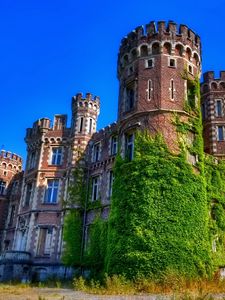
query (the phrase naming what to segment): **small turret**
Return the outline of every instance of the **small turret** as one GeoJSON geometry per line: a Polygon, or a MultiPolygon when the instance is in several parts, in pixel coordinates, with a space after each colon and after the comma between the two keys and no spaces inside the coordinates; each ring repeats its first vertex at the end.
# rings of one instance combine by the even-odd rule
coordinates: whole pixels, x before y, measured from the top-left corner
{"type": "Polygon", "coordinates": [[[83,97],[81,93],[78,93],[76,96],[72,97],[72,123],[71,127],[73,134],[82,136],[83,135],[87,135],[91,136],[92,134],[96,132],[97,123],[97,119],[100,111],[100,98],[96,96],[95,95],[94,99],[91,93],[86,93],[86,97],[83,97]]]}

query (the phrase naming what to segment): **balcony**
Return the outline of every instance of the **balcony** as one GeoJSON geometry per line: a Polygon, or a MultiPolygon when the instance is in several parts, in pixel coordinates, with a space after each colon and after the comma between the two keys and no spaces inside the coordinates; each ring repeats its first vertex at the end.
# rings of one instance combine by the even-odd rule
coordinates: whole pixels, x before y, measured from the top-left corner
{"type": "Polygon", "coordinates": [[[23,251],[16,251],[10,250],[12,251],[6,251],[1,254],[0,255],[0,264],[10,263],[15,264],[27,264],[31,263],[31,253],[23,251]]]}

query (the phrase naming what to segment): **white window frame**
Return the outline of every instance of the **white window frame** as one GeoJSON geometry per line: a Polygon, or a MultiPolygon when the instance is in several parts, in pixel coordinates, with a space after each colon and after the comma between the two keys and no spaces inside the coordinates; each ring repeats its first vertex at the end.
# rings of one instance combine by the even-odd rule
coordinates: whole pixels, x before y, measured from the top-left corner
{"type": "Polygon", "coordinates": [[[98,200],[99,198],[99,191],[100,181],[100,177],[99,175],[97,176],[92,177],[92,198],[91,196],[92,202],[93,202],[98,200]]]}
{"type": "Polygon", "coordinates": [[[100,161],[101,148],[101,144],[102,143],[98,142],[94,144],[93,147],[92,158],[92,162],[96,162],[100,161]]]}
{"type": "Polygon", "coordinates": [[[134,133],[132,133],[128,134],[130,133],[126,134],[125,139],[125,155],[129,160],[129,161],[133,160],[134,154],[134,133]]]}
{"type": "Polygon", "coordinates": [[[222,117],[223,115],[223,104],[222,99],[215,99],[215,109],[216,117],[222,117]],[[218,105],[216,104],[220,103],[221,109],[221,114],[219,114],[218,105]]]}
{"type": "Polygon", "coordinates": [[[173,68],[177,68],[177,60],[173,57],[168,57],[168,67],[173,68]],[[174,65],[171,65],[171,61],[175,62],[174,63],[174,65]]]}
{"type": "Polygon", "coordinates": [[[148,58],[150,59],[145,59],[145,67],[146,69],[150,69],[154,67],[154,62],[155,64],[154,59],[155,58],[148,58]],[[151,67],[150,65],[149,67],[149,61],[153,62],[152,63],[151,67]]]}
{"type": "Polygon", "coordinates": [[[111,135],[110,144],[110,155],[116,155],[118,150],[118,136],[113,135],[112,137],[111,135]]]}
{"type": "Polygon", "coordinates": [[[59,190],[60,184],[60,180],[57,178],[48,178],[45,192],[44,197],[44,204],[57,204],[58,202],[59,190]]]}
{"type": "Polygon", "coordinates": [[[59,146],[60,147],[52,147],[51,152],[51,158],[50,165],[58,166],[62,165],[62,160],[63,148],[59,146]],[[55,153],[53,152],[56,151],[55,153]]]}

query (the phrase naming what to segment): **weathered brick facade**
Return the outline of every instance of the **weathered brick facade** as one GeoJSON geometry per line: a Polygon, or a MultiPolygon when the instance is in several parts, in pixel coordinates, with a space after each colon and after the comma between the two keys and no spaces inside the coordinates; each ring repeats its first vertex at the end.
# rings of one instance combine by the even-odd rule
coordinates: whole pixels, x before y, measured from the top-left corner
{"type": "MultiPolygon", "coordinates": [[[[201,71],[201,47],[200,38],[190,29],[184,25],[180,25],[178,32],[175,22],[158,22],[157,27],[153,21],[145,27],[138,27],[122,40],[118,56],[119,102],[118,107],[118,121],[96,132],[97,123],[100,107],[100,99],[88,93],[84,98],[80,93],[72,98],[72,117],[71,124],[67,128],[67,119],[65,115],[56,115],[52,127],[50,119],[44,118],[35,122],[32,128],[27,129],[26,139],[28,155],[23,180],[19,179],[20,189],[16,199],[20,198],[19,205],[15,212],[15,218],[9,222],[10,216],[10,208],[8,215],[8,225],[4,224],[3,249],[2,256],[0,260],[0,280],[8,279],[9,264],[13,270],[16,261],[19,267],[11,273],[16,278],[20,267],[20,278],[31,278],[42,279],[50,275],[56,275],[60,277],[68,277],[72,272],[61,265],[61,257],[63,249],[63,243],[62,239],[64,218],[66,211],[64,203],[68,198],[68,188],[73,182],[73,171],[78,164],[84,167],[88,186],[89,194],[86,201],[92,203],[99,201],[102,218],[107,218],[110,210],[110,199],[112,190],[113,174],[112,170],[116,154],[120,149],[122,156],[126,155],[132,160],[133,151],[134,133],[136,129],[147,130],[153,135],[160,132],[164,137],[171,151],[177,153],[179,149],[176,128],[173,121],[175,112],[184,120],[188,118],[188,114],[184,109],[187,98],[187,80],[182,76],[185,69],[191,79],[199,78],[201,71]]],[[[209,72],[204,75],[204,81],[202,85],[202,105],[205,112],[204,125],[205,151],[221,158],[225,155],[225,139],[218,140],[218,130],[220,139],[224,136],[224,129],[218,129],[218,125],[225,128],[224,106],[225,96],[225,72],[221,72],[221,79],[214,79],[213,72],[209,72]],[[219,99],[222,105],[216,104],[219,99]]],[[[96,215],[96,210],[87,207],[84,213],[83,248],[88,237],[88,229],[96,215]]],[[[14,205],[15,200],[10,193],[10,206],[14,205]]],[[[1,214],[4,210],[0,208],[1,214]]]]}

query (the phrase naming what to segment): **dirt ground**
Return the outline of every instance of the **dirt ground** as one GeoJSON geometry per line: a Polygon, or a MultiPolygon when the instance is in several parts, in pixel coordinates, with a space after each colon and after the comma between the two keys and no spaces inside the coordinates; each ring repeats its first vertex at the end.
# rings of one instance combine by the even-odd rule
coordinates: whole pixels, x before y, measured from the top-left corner
{"type": "Polygon", "coordinates": [[[69,289],[47,288],[25,288],[21,289],[16,287],[5,287],[2,289],[0,289],[0,300],[105,300],[145,300],[164,300],[171,299],[171,297],[167,296],[152,295],[146,296],[113,296],[91,295],[69,289]]]}

